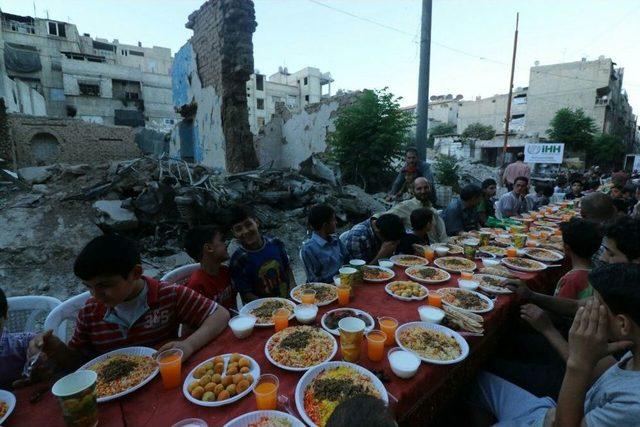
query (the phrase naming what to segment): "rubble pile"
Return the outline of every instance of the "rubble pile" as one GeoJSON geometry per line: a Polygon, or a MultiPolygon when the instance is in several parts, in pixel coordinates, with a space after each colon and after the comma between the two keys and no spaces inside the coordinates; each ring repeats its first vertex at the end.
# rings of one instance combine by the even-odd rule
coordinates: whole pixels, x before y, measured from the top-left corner
{"type": "Polygon", "coordinates": [[[95,166],[83,165],[57,165],[19,169],[20,180],[7,175],[0,186],[0,269],[0,286],[11,295],[44,294],[65,298],[82,290],[82,285],[72,274],[72,264],[79,250],[87,241],[103,232],[120,232],[140,241],[146,274],[157,276],[180,265],[193,262],[182,250],[181,244],[183,231],[194,224],[214,224],[227,231],[229,207],[237,203],[249,205],[254,209],[263,230],[282,239],[285,243],[292,260],[297,280],[305,280],[297,254],[301,243],[307,236],[306,219],[309,207],[317,203],[328,203],[336,209],[340,225],[344,228],[388,207],[380,196],[371,196],[357,186],[339,186],[339,179],[327,166],[312,158],[304,162],[300,171],[285,169],[261,169],[235,174],[227,174],[208,168],[165,157],[144,157],[95,166]]]}
{"type": "Polygon", "coordinates": [[[460,167],[459,173],[460,179],[460,185],[463,186],[466,184],[475,184],[479,185],[486,179],[494,179],[499,183],[501,174],[500,174],[500,167],[493,167],[477,162],[472,162],[467,159],[459,159],[458,164],[460,167]]]}

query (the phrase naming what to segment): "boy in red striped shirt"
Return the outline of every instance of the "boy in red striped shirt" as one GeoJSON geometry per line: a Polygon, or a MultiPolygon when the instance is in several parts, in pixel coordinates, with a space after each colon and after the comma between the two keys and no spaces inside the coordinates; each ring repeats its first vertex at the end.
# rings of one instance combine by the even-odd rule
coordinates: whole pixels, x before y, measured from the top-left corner
{"type": "Polygon", "coordinates": [[[138,345],[149,346],[170,340],[157,351],[173,348],[182,349],[184,361],[221,333],[226,326],[230,315],[225,308],[185,287],[160,282],[142,275],[141,259],[135,243],[127,238],[113,235],[97,237],[87,244],[75,261],[74,272],[91,291],[92,296],[79,312],[75,332],[67,346],[49,332],[35,338],[30,345],[31,353],[41,349],[45,354],[44,360],[51,357],[62,369],[73,369],[88,358],[119,348],[138,345]],[[176,340],[178,327],[182,323],[189,325],[195,332],[183,340],[176,340]]]}

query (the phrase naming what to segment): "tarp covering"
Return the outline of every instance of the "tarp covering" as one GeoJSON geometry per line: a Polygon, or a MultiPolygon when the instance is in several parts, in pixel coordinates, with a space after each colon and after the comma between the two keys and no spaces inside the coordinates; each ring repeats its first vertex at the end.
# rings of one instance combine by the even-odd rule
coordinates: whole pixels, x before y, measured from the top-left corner
{"type": "Polygon", "coordinates": [[[23,73],[31,73],[40,71],[42,67],[39,54],[35,48],[28,46],[17,45],[9,43],[5,43],[4,58],[6,68],[11,71],[23,73]]]}

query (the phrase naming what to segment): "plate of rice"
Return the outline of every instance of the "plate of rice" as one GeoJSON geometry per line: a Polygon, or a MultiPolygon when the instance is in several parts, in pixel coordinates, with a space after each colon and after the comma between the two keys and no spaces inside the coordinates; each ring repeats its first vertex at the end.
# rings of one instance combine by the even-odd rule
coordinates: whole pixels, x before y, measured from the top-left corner
{"type": "Polygon", "coordinates": [[[244,414],[226,423],[223,427],[305,427],[304,423],[299,420],[290,414],[274,410],[259,410],[244,414]]]}
{"type": "Polygon", "coordinates": [[[469,353],[469,346],[465,339],[458,333],[442,325],[425,322],[410,322],[402,325],[396,330],[395,337],[399,347],[414,354],[424,362],[443,365],[448,364],[455,364],[465,359],[469,353]]]}

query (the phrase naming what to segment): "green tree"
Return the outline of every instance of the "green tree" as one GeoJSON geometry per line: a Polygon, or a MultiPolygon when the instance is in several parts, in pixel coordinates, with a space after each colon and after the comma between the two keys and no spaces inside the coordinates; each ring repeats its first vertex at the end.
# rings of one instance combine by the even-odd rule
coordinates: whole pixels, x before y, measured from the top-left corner
{"type": "Polygon", "coordinates": [[[605,134],[599,134],[592,139],[588,144],[586,150],[587,160],[589,164],[598,165],[602,167],[607,167],[622,166],[623,158],[627,151],[626,147],[622,139],[617,136],[605,134]]]}
{"type": "Polygon", "coordinates": [[[447,123],[440,123],[435,125],[428,131],[428,135],[427,146],[432,148],[434,145],[434,138],[437,136],[448,135],[456,133],[456,125],[447,123]]]}
{"type": "Polygon", "coordinates": [[[381,90],[364,90],[358,97],[355,103],[339,111],[335,123],[336,131],[329,136],[330,157],[339,164],[345,182],[360,185],[367,190],[375,190],[387,185],[396,172],[393,168],[394,162],[400,159],[409,137],[408,130],[413,124],[414,119],[412,115],[400,109],[399,100],[385,88],[381,90]]]}
{"type": "Polygon", "coordinates": [[[547,132],[551,140],[558,141],[566,144],[566,148],[573,151],[578,151],[585,150],[591,142],[595,133],[598,129],[593,119],[585,114],[582,109],[573,110],[569,108],[563,108],[557,111],[550,123],[550,128],[547,132]]]}
{"type": "Polygon", "coordinates": [[[437,156],[435,166],[435,173],[436,181],[441,185],[451,186],[455,192],[459,192],[459,167],[458,162],[455,156],[441,154],[437,156]]]}
{"type": "Polygon", "coordinates": [[[476,122],[471,124],[463,131],[462,136],[465,138],[472,138],[482,140],[491,140],[495,135],[495,131],[493,127],[489,125],[484,125],[478,122],[476,122]]]}

